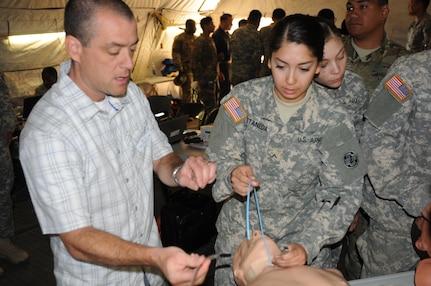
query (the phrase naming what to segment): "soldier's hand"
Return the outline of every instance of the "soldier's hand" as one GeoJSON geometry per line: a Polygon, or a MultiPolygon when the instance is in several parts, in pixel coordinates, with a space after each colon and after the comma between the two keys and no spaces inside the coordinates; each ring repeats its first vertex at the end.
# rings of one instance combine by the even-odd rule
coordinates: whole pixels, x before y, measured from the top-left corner
{"type": "Polygon", "coordinates": [[[232,187],[235,193],[239,194],[241,196],[246,196],[248,191],[248,186],[251,179],[251,184],[251,188],[258,187],[260,184],[260,182],[256,180],[252,167],[248,165],[240,165],[233,170],[231,174],[231,181],[232,187]]]}

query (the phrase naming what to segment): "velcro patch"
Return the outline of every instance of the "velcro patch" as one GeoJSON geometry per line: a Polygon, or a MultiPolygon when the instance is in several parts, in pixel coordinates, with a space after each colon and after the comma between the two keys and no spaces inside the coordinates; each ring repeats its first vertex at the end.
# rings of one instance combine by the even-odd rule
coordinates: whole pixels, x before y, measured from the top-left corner
{"type": "Polygon", "coordinates": [[[223,103],[223,106],[226,110],[234,122],[237,123],[246,118],[246,113],[243,107],[235,96],[223,103]]]}
{"type": "Polygon", "coordinates": [[[384,85],[387,89],[394,97],[397,101],[401,102],[408,98],[412,94],[412,90],[407,86],[397,74],[394,74],[390,79],[386,81],[384,85]]]}

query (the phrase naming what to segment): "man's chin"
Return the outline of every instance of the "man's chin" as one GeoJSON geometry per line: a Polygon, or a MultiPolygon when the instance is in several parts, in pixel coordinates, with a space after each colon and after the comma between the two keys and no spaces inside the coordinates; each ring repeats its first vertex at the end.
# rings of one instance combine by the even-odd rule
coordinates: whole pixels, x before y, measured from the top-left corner
{"type": "Polygon", "coordinates": [[[110,94],[109,96],[116,98],[121,98],[126,96],[126,93],[121,93],[123,94],[110,94]]]}

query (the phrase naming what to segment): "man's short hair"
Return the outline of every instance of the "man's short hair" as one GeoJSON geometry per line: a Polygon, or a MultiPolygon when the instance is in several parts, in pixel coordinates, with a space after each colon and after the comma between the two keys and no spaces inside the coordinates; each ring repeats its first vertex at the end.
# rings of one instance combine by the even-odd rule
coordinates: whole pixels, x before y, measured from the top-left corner
{"type": "Polygon", "coordinates": [[[259,22],[262,16],[262,13],[258,10],[253,10],[251,11],[250,12],[248,18],[248,22],[254,24],[259,22]]]}
{"type": "Polygon", "coordinates": [[[379,6],[388,5],[388,0],[378,0],[378,4],[379,6]]]}
{"type": "Polygon", "coordinates": [[[333,11],[331,9],[325,8],[319,11],[317,16],[324,19],[331,21],[333,21],[335,19],[335,15],[333,11]]]}
{"type": "Polygon", "coordinates": [[[204,29],[204,27],[209,24],[213,21],[212,18],[213,17],[208,16],[206,17],[202,19],[201,18],[200,25],[202,29],[203,31],[204,29]]]}
{"type": "Polygon", "coordinates": [[[233,17],[231,16],[233,15],[226,13],[224,13],[224,14],[220,16],[220,22],[223,22],[228,20],[233,17]]]}
{"type": "Polygon", "coordinates": [[[286,15],[286,13],[284,9],[280,8],[277,8],[273,10],[272,17],[273,20],[279,20],[283,19],[286,15]]]}
{"type": "Polygon", "coordinates": [[[124,17],[130,20],[134,19],[133,11],[121,0],[69,0],[65,7],[64,24],[66,35],[71,35],[78,39],[83,46],[87,46],[94,35],[93,26],[96,12],[101,8],[111,11],[117,15],[124,17]]]}
{"type": "Polygon", "coordinates": [[[422,3],[424,10],[426,11],[429,5],[430,1],[431,0],[415,0],[418,2],[422,3]]]}
{"type": "Polygon", "coordinates": [[[43,69],[41,75],[44,80],[48,79],[53,78],[57,79],[57,70],[53,67],[47,67],[43,69]]]}

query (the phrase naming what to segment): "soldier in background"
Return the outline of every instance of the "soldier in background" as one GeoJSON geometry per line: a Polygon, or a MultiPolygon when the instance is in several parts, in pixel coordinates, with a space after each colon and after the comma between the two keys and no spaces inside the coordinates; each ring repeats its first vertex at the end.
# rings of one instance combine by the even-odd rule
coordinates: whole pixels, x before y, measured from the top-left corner
{"type": "Polygon", "coordinates": [[[431,91],[431,69],[429,65],[431,58],[431,51],[402,57],[395,61],[371,97],[369,105],[365,114],[366,119],[360,141],[364,150],[368,164],[368,176],[365,181],[366,185],[363,196],[362,208],[370,217],[370,223],[368,229],[357,241],[359,252],[364,264],[361,275],[364,278],[396,273],[413,270],[419,260],[411,244],[410,230],[415,217],[419,217],[422,211],[431,200],[431,150],[429,146],[431,136],[429,131],[431,127],[431,107],[429,95],[431,91]]]}
{"type": "Polygon", "coordinates": [[[414,20],[411,24],[408,31],[407,38],[406,49],[411,52],[418,52],[424,50],[429,49],[429,44],[431,33],[431,16],[426,12],[430,1],[428,0],[410,0],[409,2],[408,9],[409,15],[414,16],[414,20]]]}
{"type": "Polygon", "coordinates": [[[42,96],[50,89],[53,84],[57,82],[57,70],[53,67],[47,67],[42,70],[42,71],[41,75],[43,83],[35,89],[35,96],[42,96]]]}
{"type": "Polygon", "coordinates": [[[261,57],[263,53],[263,47],[259,32],[257,30],[259,26],[262,14],[259,10],[253,10],[249,13],[247,25],[239,28],[233,32],[231,39],[232,63],[232,86],[242,82],[258,77],[261,63],[261,57]]]}
{"type": "Polygon", "coordinates": [[[363,78],[369,94],[370,95],[385,75],[388,69],[397,57],[408,53],[400,44],[390,40],[387,36],[385,30],[385,24],[389,14],[389,9],[388,0],[371,0],[367,1],[365,6],[363,0],[348,0],[346,5],[347,9],[346,16],[346,26],[350,36],[345,36],[345,46],[348,58],[348,67],[351,68],[363,78]]]}
{"type": "MultiPolygon", "coordinates": [[[[6,258],[11,262],[15,264],[21,263],[27,260],[29,256],[24,250],[20,249],[11,242],[10,238],[14,236],[13,204],[11,198],[11,193],[14,182],[14,173],[13,164],[10,152],[9,145],[11,141],[13,131],[15,130],[17,119],[12,106],[12,103],[9,96],[9,91],[7,87],[2,74],[0,74],[0,125],[1,129],[0,140],[0,257],[6,258]]],[[[5,272],[0,267],[0,276],[5,272]]]]}
{"type": "Polygon", "coordinates": [[[213,40],[209,35],[214,31],[215,27],[211,17],[205,17],[200,22],[203,33],[194,41],[192,51],[192,69],[195,81],[197,81],[199,86],[198,99],[204,103],[205,107],[205,114],[207,114],[216,107],[215,90],[215,85],[218,73],[218,63],[216,47],[213,40]]]}
{"type": "Polygon", "coordinates": [[[270,57],[269,50],[269,43],[270,33],[272,29],[272,28],[279,20],[283,19],[286,15],[285,11],[281,8],[277,8],[273,10],[272,17],[273,22],[269,26],[263,27],[260,30],[260,34],[263,47],[264,51],[264,59],[260,69],[259,75],[260,77],[267,76],[271,75],[271,71],[268,66],[268,58],[270,57]]]}
{"type": "Polygon", "coordinates": [[[219,88],[220,92],[218,101],[230,92],[231,86],[230,78],[231,76],[231,60],[230,41],[230,37],[229,30],[231,29],[232,25],[233,18],[231,14],[224,13],[220,18],[220,24],[218,29],[213,33],[212,37],[216,46],[218,56],[220,73],[222,77],[219,81],[219,88]]]}
{"type": "MultiPolygon", "coordinates": [[[[385,24],[389,14],[389,9],[388,0],[370,0],[365,2],[361,0],[349,0],[345,3],[347,9],[345,19],[347,29],[349,34],[344,37],[344,43],[348,60],[347,64],[349,69],[351,69],[363,78],[369,97],[386,74],[386,72],[395,60],[400,56],[408,53],[401,45],[390,40],[387,36],[385,30],[385,24]]],[[[346,252],[346,270],[348,280],[360,278],[362,266],[362,262],[358,255],[356,244],[356,240],[366,229],[368,225],[368,216],[361,208],[354,220],[358,222],[356,227],[349,230],[353,231],[347,235],[347,249],[343,249],[342,256],[346,252]]]]}
{"type": "Polygon", "coordinates": [[[172,51],[172,55],[174,64],[178,69],[180,75],[183,75],[187,78],[181,86],[182,90],[182,100],[185,102],[190,102],[191,94],[191,84],[193,80],[193,76],[191,64],[191,55],[193,42],[197,38],[193,35],[196,31],[196,24],[194,20],[188,19],[186,22],[186,28],[184,32],[176,36],[173,43],[172,51]]]}

